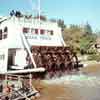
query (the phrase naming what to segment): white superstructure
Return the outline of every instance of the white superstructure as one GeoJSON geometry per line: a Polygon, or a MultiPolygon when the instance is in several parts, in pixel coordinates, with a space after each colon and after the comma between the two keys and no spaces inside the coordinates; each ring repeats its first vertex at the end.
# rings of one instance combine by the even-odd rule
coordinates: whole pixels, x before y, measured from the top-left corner
{"type": "MultiPolygon", "coordinates": [[[[26,48],[31,48],[31,46],[64,46],[65,44],[63,40],[63,38],[61,32],[61,28],[58,27],[57,23],[55,23],[53,22],[40,20],[40,23],[38,19],[35,19],[32,17],[29,18],[29,17],[26,18],[25,16],[23,17],[10,16],[10,17],[1,18],[0,29],[0,73],[7,72],[7,71],[11,65],[12,67],[19,66],[21,67],[18,69],[24,69],[25,66],[27,66],[26,58],[27,54],[27,52],[26,48]]],[[[33,61],[34,63],[34,60],[33,61]]]]}

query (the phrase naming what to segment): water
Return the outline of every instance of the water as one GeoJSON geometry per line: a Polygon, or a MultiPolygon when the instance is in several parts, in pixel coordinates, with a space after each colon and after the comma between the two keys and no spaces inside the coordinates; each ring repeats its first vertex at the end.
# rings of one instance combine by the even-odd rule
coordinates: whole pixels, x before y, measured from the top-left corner
{"type": "Polygon", "coordinates": [[[58,78],[54,78],[49,80],[44,80],[45,83],[50,85],[54,85],[55,83],[55,85],[64,86],[65,93],[64,91],[63,95],[66,95],[68,91],[69,91],[73,92],[71,93],[71,97],[70,95],[64,96],[60,95],[62,96],[57,96],[57,99],[54,100],[100,100],[100,78],[98,76],[94,75],[87,75],[82,74],[78,75],[66,75],[62,77],[58,78]]]}

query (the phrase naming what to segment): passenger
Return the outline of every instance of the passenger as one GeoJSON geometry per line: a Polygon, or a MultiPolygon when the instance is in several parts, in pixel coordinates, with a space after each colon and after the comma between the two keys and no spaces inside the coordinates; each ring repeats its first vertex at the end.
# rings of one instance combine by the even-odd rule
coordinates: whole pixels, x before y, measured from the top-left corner
{"type": "Polygon", "coordinates": [[[8,83],[7,81],[7,86],[6,84],[3,90],[3,92],[6,96],[4,100],[9,100],[10,95],[11,97],[12,89],[11,87],[8,83]]]}
{"type": "Polygon", "coordinates": [[[5,88],[5,92],[10,93],[11,92],[11,88],[8,84],[5,88]]]}

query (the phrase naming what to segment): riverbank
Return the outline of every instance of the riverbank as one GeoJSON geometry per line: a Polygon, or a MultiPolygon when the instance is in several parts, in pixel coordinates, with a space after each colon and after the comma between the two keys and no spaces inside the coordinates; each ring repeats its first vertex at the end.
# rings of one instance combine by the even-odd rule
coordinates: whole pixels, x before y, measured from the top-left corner
{"type": "Polygon", "coordinates": [[[88,63],[87,66],[82,68],[81,71],[84,73],[89,74],[92,73],[90,74],[95,73],[99,73],[100,71],[100,63],[92,62],[94,63],[88,63]]]}

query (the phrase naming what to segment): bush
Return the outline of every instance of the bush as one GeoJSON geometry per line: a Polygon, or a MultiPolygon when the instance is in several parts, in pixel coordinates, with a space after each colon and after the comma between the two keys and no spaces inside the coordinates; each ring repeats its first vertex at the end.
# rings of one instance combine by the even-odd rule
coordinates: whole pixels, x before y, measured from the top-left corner
{"type": "Polygon", "coordinates": [[[96,49],[91,48],[87,50],[87,54],[96,54],[97,53],[96,49]]]}
{"type": "Polygon", "coordinates": [[[93,60],[100,61],[100,54],[92,54],[88,56],[88,60],[93,60]]]}

